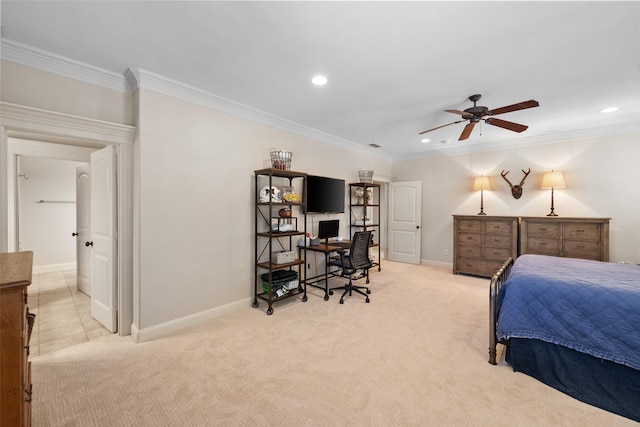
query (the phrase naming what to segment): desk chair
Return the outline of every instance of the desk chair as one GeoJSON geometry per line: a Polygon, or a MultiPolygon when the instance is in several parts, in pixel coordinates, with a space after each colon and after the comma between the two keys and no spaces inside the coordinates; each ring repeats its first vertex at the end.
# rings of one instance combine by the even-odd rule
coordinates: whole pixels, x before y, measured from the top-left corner
{"type": "Polygon", "coordinates": [[[364,286],[357,286],[353,284],[353,280],[366,276],[366,283],[369,284],[369,269],[372,265],[369,256],[369,251],[372,231],[359,231],[354,234],[348,254],[343,250],[338,250],[339,258],[331,258],[328,265],[338,266],[341,270],[341,277],[349,277],[349,283],[343,286],[332,288],[329,291],[329,295],[333,295],[333,290],[339,289],[344,291],[340,299],[340,304],[344,304],[344,297],[348,292],[350,297],[354,291],[366,297],[365,303],[371,302],[367,294],[371,293],[368,287],[364,286]],[[353,277],[360,269],[362,272],[359,276],[353,277]],[[367,290],[365,294],[362,290],[367,290]]]}

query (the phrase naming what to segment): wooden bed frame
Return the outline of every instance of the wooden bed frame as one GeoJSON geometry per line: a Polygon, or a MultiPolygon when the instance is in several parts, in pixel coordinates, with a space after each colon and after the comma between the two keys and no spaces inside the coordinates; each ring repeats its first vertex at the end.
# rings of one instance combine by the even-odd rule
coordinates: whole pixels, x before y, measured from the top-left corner
{"type": "Polygon", "coordinates": [[[496,366],[497,346],[498,342],[497,337],[497,328],[498,314],[500,309],[498,297],[502,286],[508,278],[515,260],[510,256],[493,276],[490,282],[490,300],[489,305],[490,309],[489,330],[489,363],[496,366]]]}

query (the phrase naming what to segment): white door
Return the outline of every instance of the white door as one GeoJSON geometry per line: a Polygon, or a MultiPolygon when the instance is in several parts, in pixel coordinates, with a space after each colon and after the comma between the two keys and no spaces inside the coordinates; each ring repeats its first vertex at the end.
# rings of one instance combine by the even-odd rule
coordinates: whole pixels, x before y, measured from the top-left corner
{"type": "Polygon", "coordinates": [[[81,165],[76,168],[76,250],[77,272],[77,285],[78,289],[88,295],[91,295],[91,247],[87,247],[84,243],[91,240],[90,233],[90,168],[89,164],[81,165]]]}
{"type": "Polygon", "coordinates": [[[421,256],[421,181],[411,181],[409,182],[393,182],[389,183],[389,223],[388,260],[416,264],[420,264],[421,256]]]}
{"type": "Polygon", "coordinates": [[[90,206],[90,217],[91,239],[85,243],[91,248],[91,312],[93,317],[111,331],[116,333],[117,327],[117,287],[116,278],[117,255],[116,235],[117,229],[115,221],[117,217],[115,209],[116,191],[116,166],[115,149],[112,145],[91,153],[90,206]]]}

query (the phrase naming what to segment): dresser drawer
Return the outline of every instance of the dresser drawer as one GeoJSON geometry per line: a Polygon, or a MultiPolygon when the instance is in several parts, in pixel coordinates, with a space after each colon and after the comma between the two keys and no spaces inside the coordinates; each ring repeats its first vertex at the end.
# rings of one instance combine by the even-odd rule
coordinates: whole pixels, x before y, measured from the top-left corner
{"type": "Polygon", "coordinates": [[[505,260],[491,260],[485,259],[463,258],[462,257],[457,259],[456,266],[456,272],[465,273],[488,277],[491,277],[501,266],[505,260]]]}
{"type": "Polygon", "coordinates": [[[511,235],[512,231],[512,222],[501,221],[493,220],[495,221],[489,220],[485,223],[485,233],[500,234],[511,235]]]}
{"type": "Polygon", "coordinates": [[[556,239],[535,237],[529,237],[527,241],[527,253],[540,254],[546,255],[559,256],[560,252],[560,240],[556,239]]]}
{"type": "Polygon", "coordinates": [[[485,240],[484,244],[488,246],[496,247],[500,247],[511,248],[512,246],[512,239],[510,235],[489,234],[485,235],[485,240]]]}
{"type": "Polygon", "coordinates": [[[600,241],[600,225],[596,224],[564,224],[564,232],[563,234],[565,238],[573,238],[600,241]]]}
{"type": "Polygon", "coordinates": [[[560,237],[560,224],[556,223],[555,224],[541,223],[531,222],[527,224],[527,232],[528,236],[538,237],[555,238],[560,237]]]}
{"type": "Polygon", "coordinates": [[[459,255],[463,257],[480,257],[481,252],[481,248],[478,244],[478,246],[465,245],[461,245],[457,248],[458,252],[458,256],[459,255]]]}
{"type": "Polygon", "coordinates": [[[470,220],[457,220],[457,230],[460,232],[471,232],[478,233],[482,232],[482,224],[480,221],[470,220]]]}
{"type": "Polygon", "coordinates": [[[458,240],[457,244],[471,244],[480,245],[482,241],[482,236],[481,234],[471,233],[459,233],[458,236],[458,240]]]}
{"type": "Polygon", "coordinates": [[[585,241],[565,239],[563,243],[563,253],[565,257],[578,258],[596,260],[601,260],[600,243],[595,241],[585,241]]]}
{"type": "Polygon", "coordinates": [[[511,247],[498,248],[492,247],[484,247],[484,258],[494,260],[498,260],[505,261],[508,257],[512,256],[512,251],[511,247]]]}

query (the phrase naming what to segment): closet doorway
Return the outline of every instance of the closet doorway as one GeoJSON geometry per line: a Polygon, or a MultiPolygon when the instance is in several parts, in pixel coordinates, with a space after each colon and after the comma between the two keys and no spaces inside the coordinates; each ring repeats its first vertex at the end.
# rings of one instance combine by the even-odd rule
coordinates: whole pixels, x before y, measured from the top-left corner
{"type": "Polygon", "coordinates": [[[17,181],[17,155],[38,155],[31,152],[16,152],[9,144],[10,139],[38,142],[38,149],[52,152],[63,148],[74,150],[88,149],[94,151],[109,146],[117,163],[110,182],[115,183],[113,197],[115,204],[114,210],[119,226],[116,233],[114,252],[116,256],[113,260],[113,282],[117,288],[113,288],[116,298],[113,302],[113,312],[117,314],[117,331],[121,336],[130,335],[134,317],[133,308],[133,210],[132,202],[133,192],[133,150],[132,150],[135,127],[97,121],[85,118],[3,103],[2,116],[3,126],[0,126],[0,163],[7,166],[7,173],[0,176],[0,198],[2,214],[0,221],[0,247],[2,251],[17,251],[19,246],[18,235],[18,202],[16,193],[17,181]]]}

